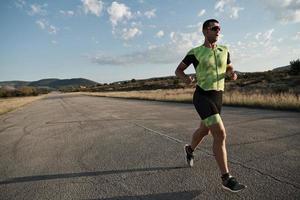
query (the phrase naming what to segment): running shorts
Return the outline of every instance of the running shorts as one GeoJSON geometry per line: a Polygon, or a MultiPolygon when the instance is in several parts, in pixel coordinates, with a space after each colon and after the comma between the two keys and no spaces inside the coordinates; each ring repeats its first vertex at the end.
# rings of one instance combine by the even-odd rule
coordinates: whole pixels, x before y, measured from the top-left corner
{"type": "Polygon", "coordinates": [[[202,121],[207,127],[212,125],[215,124],[222,122],[221,116],[220,116],[222,104],[222,91],[211,90],[207,91],[204,90],[197,85],[193,97],[193,103],[198,113],[202,120],[202,121]]]}

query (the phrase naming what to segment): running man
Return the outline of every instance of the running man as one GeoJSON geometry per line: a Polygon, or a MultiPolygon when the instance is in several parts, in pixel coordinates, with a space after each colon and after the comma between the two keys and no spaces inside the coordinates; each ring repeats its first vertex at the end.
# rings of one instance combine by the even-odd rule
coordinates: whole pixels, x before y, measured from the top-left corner
{"type": "Polygon", "coordinates": [[[228,50],[226,46],[218,45],[216,43],[220,34],[221,29],[218,21],[214,19],[209,19],[203,23],[202,31],[205,37],[204,44],[190,50],[182,61],[178,66],[175,72],[176,76],[189,85],[195,82],[197,83],[193,98],[193,103],[202,120],[199,128],[193,133],[191,144],[184,147],[186,155],[186,159],[189,166],[193,167],[194,157],[193,152],[205,136],[211,133],[213,137],[213,152],[221,173],[222,187],[232,192],[237,192],[246,188],[246,186],[238,182],[229,172],[227,160],[227,154],[225,142],[226,136],[226,132],[220,115],[222,103],[222,95],[224,88],[225,76],[227,76],[233,80],[237,80],[237,75],[233,70],[228,50]],[[190,64],[193,64],[196,72],[196,80],[191,76],[187,76],[184,72],[190,64]]]}

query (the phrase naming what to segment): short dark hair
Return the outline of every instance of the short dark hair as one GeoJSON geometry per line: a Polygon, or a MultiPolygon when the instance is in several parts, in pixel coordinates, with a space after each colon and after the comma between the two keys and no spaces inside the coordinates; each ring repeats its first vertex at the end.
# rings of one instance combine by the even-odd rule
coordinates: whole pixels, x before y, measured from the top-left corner
{"type": "Polygon", "coordinates": [[[202,30],[204,30],[208,28],[211,22],[214,23],[220,23],[215,19],[210,19],[206,20],[203,24],[202,30]]]}

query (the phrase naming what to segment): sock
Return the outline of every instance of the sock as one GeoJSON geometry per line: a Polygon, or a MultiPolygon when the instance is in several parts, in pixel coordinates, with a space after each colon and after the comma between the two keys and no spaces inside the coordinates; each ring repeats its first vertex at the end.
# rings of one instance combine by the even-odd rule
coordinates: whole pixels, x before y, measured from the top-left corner
{"type": "Polygon", "coordinates": [[[226,173],[222,175],[221,178],[223,181],[226,180],[232,176],[228,173],[226,173]]]}
{"type": "Polygon", "coordinates": [[[192,146],[188,146],[188,151],[189,153],[193,153],[194,150],[190,147],[192,146]]]}

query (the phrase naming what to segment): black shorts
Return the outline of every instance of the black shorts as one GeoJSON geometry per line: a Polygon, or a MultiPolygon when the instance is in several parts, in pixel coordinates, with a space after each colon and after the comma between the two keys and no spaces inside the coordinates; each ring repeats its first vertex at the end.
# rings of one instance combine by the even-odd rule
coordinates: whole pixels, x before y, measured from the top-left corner
{"type": "Polygon", "coordinates": [[[211,91],[206,91],[201,88],[197,85],[193,97],[193,103],[199,115],[205,124],[205,125],[209,126],[216,123],[220,122],[221,118],[220,116],[222,104],[222,100],[223,92],[221,91],[209,90],[211,91]]]}

